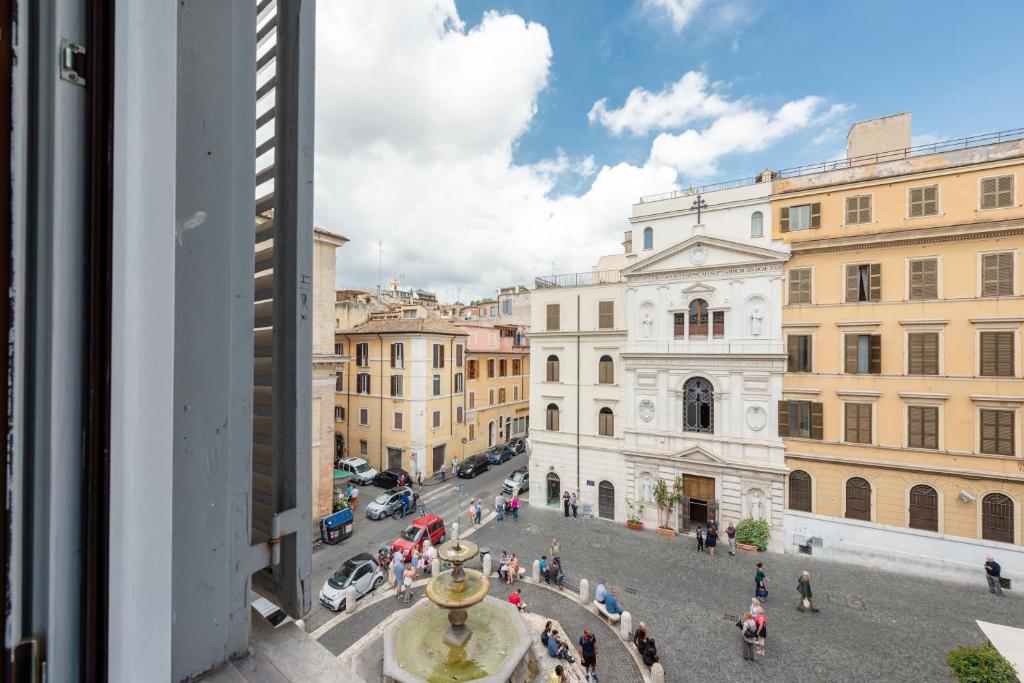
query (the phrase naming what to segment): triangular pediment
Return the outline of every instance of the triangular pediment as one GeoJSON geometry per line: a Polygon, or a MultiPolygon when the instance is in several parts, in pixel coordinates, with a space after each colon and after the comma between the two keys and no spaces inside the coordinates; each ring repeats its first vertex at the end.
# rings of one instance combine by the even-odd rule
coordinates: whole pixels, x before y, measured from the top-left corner
{"type": "Polygon", "coordinates": [[[701,282],[697,282],[683,289],[682,291],[687,294],[714,293],[715,288],[706,284],[701,282]]]}
{"type": "Polygon", "coordinates": [[[647,273],[698,269],[703,270],[740,265],[764,264],[782,262],[788,259],[789,255],[784,252],[748,244],[735,242],[705,235],[697,235],[642,260],[623,270],[625,276],[647,273]]]}
{"type": "Polygon", "coordinates": [[[692,462],[714,464],[725,464],[728,462],[722,458],[698,445],[694,445],[672,454],[671,458],[692,462]]]}

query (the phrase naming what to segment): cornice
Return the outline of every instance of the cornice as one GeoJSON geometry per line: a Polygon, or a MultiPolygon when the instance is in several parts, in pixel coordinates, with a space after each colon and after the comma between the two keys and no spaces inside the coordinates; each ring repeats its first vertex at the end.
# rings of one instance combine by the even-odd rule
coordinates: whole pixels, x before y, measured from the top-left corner
{"type": "Polygon", "coordinates": [[[611,338],[620,337],[625,339],[628,333],[627,330],[560,330],[558,331],[541,331],[528,333],[526,337],[540,339],[565,338],[570,339],[577,336],[584,337],[590,337],[611,338]]]}
{"type": "Polygon", "coordinates": [[[1011,219],[1000,221],[985,221],[933,228],[903,229],[868,234],[831,237],[790,242],[793,256],[861,250],[876,248],[888,248],[926,244],[934,244],[1024,235],[1024,219],[1011,219]]]}
{"type": "MultiPolygon", "coordinates": [[[[1017,474],[994,471],[975,470],[960,468],[932,466],[919,463],[906,463],[895,461],[883,461],[861,458],[798,453],[790,451],[787,446],[786,459],[823,462],[860,467],[869,467],[945,475],[974,480],[988,479],[1005,481],[1024,482],[1024,474],[1017,474]]],[[[947,454],[957,456],[996,460],[1017,459],[1012,456],[990,456],[981,454],[965,453],[956,452],[947,454]]],[[[931,452],[940,455],[947,455],[943,451],[931,452]]]]}

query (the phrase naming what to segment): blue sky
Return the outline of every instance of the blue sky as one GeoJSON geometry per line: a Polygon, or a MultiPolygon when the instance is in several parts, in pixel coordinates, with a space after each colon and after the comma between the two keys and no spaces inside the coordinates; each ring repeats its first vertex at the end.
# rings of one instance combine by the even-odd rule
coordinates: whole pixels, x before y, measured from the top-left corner
{"type": "Polygon", "coordinates": [[[915,144],[1024,126],[1020,27],[1024,25],[1024,2],[766,2],[698,0],[335,0],[318,4],[317,69],[316,222],[351,239],[338,253],[338,286],[372,286],[377,282],[378,240],[384,241],[383,281],[397,275],[404,285],[436,289],[443,297],[467,300],[546,273],[587,271],[600,255],[617,251],[635,198],[683,186],[751,176],[766,168],[778,169],[840,157],[851,122],[911,110],[915,144]]]}

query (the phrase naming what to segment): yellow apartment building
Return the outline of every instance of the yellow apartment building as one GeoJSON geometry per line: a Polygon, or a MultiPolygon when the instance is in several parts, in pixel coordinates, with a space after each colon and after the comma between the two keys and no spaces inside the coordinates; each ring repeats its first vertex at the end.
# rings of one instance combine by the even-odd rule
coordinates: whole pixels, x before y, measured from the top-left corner
{"type": "Polygon", "coordinates": [[[455,456],[461,461],[467,452],[465,440],[466,392],[466,332],[439,318],[370,320],[336,334],[336,351],[351,358],[336,385],[335,431],[338,450],[346,457],[362,457],[379,470],[400,466],[415,477],[420,472],[426,479],[455,456]]]}
{"type": "Polygon", "coordinates": [[[871,559],[874,564],[918,563],[976,574],[986,554],[1020,554],[1024,477],[1021,438],[1024,380],[1021,355],[1023,315],[1021,250],[1024,245],[1024,132],[962,140],[914,151],[910,146],[910,115],[904,114],[854,125],[847,142],[852,157],[815,172],[811,168],[779,173],[773,182],[773,234],[792,248],[786,271],[783,329],[789,357],[778,418],[788,466],[786,538],[789,550],[871,559]]]}
{"type": "Polygon", "coordinates": [[[529,426],[529,348],[525,326],[510,324],[505,325],[482,320],[478,321],[460,321],[458,325],[467,335],[466,401],[467,453],[474,453],[516,437],[526,436],[529,426]]]}

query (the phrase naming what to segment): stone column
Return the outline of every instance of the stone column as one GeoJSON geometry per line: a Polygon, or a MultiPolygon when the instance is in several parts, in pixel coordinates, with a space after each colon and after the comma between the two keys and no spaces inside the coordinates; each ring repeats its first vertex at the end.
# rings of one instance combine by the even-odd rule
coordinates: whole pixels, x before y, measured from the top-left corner
{"type": "Polygon", "coordinates": [[[579,585],[579,596],[581,604],[586,605],[590,600],[589,591],[590,593],[590,588],[589,581],[585,578],[580,580],[579,585]]]}
{"type": "Polygon", "coordinates": [[[532,564],[532,568],[531,577],[533,582],[539,584],[540,582],[540,560],[534,560],[532,564]]]}
{"type": "Polygon", "coordinates": [[[346,590],[345,595],[346,595],[345,600],[346,603],[345,608],[346,613],[350,614],[354,614],[357,609],[356,591],[353,585],[349,585],[346,590]]]}
{"type": "Polygon", "coordinates": [[[652,683],[665,683],[665,677],[664,670],[661,664],[656,662],[652,666],[650,671],[651,675],[651,679],[652,683]]]}
{"type": "Polygon", "coordinates": [[[440,560],[435,558],[432,562],[431,565],[432,576],[437,576],[440,572],[440,560]]]}
{"type": "Polygon", "coordinates": [[[624,642],[629,643],[632,635],[632,621],[630,612],[625,611],[621,613],[619,625],[620,627],[620,637],[624,642]]]}
{"type": "Polygon", "coordinates": [[[485,577],[490,577],[492,569],[491,555],[492,554],[488,553],[484,555],[482,563],[482,570],[485,577]]]}

